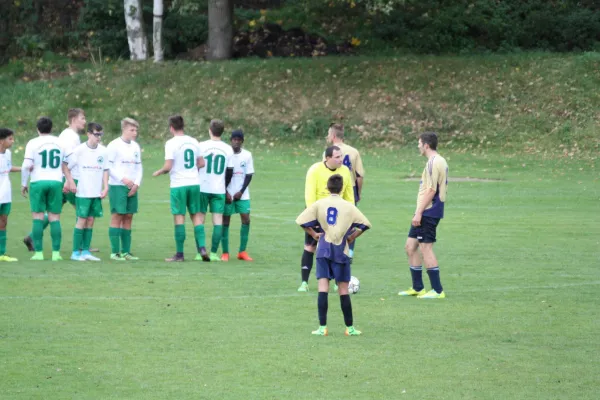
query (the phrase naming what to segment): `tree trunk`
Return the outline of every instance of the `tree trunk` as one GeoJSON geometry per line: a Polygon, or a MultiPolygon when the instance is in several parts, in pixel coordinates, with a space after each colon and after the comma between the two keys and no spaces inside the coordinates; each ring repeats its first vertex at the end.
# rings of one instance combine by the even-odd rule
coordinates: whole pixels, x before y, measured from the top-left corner
{"type": "Polygon", "coordinates": [[[147,39],[145,34],[142,16],[141,0],[124,0],[124,9],[130,55],[130,60],[147,60],[147,39]]]}
{"type": "Polygon", "coordinates": [[[230,59],[232,55],[233,41],[233,0],[208,0],[208,25],[209,25],[207,58],[210,60],[221,60],[230,59]]]}
{"type": "Polygon", "coordinates": [[[163,12],[163,0],[154,0],[153,19],[153,42],[154,58],[154,62],[163,62],[162,34],[163,12]]]}

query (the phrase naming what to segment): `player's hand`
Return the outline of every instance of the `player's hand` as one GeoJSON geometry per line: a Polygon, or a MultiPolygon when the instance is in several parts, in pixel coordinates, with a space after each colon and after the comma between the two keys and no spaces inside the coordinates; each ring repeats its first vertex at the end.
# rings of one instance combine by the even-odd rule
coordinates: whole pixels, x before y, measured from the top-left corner
{"type": "Polygon", "coordinates": [[[28,191],[28,187],[27,186],[23,186],[21,189],[21,193],[23,197],[27,198],[28,191]]]}
{"type": "Polygon", "coordinates": [[[242,196],[242,192],[238,192],[234,195],[233,199],[236,201],[240,200],[242,196]]]}
{"type": "Polygon", "coordinates": [[[133,185],[130,189],[129,194],[128,192],[128,197],[131,197],[135,195],[137,191],[139,186],[135,184],[133,184],[133,185]]]}
{"type": "Polygon", "coordinates": [[[422,214],[415,214],[412,220],[411,225],[417,227],[421,225],[422,214]]]}
{"type": "Polygon", "coordinates": [[[319,241],[319,240],[323,234],[322,232],[315,232],[310,236],[312,236],[314,240],[319,241]]]}
{"type": "Polygon", "coordinates": [[[135,183],[131,180],[127,178],[123,178],[122,181],[122,182],[127,188],[131,189],[134,184],[135,183]]]}
{"type": "Polygon", "coordinates": [[[230,192],[226,192],[226,204],[231,204],[232,202],[232,198],[230,194],[228,193],[230,192]]]}
{"type": "Polygon", "coordinates": [[[158,170],[156,171],[151,175],[154,177],[158,177],[156,176],[162,175],[162,170],[158,170]]]}
{"type": "Polygon", "coordinates": [[[69,183],[68,181],[68,191],[70,191],[72,193],[76,193],[77,191],[77,187],[74,181],[72,179],[69,183]]]}
{"type": "Polygon", "coordinates": [[[62,192],[64,193],[68,193],[69,191],[69,186],[67,181],[64,182],[66,183],[64,183],[62,192]]]}
{"type": "Polygon", "coordinates": [[[108,188],[104,188],[106,189],[102,190],[100,198],[101,197],[103,200],[108,194],[109,189],[108,188]]]}

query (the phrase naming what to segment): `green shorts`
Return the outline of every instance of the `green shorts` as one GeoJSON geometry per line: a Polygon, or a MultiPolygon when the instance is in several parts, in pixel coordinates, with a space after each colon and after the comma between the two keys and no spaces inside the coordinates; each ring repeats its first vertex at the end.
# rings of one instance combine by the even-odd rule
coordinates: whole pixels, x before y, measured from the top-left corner
{"type": "Polygon", "coordinates": [[[110,204],[111,214],[119,214],[123,215],[128,214],[134,214],[138,212],[138,193],[128,198],[129,189],[125,186],[119,185],[109,185],[109,200],[110,204]]]}
{"type": "Polygon", "coordinates": [[[200,212],[200,185],[190,185],[192,186],[187,186],[172,188],[170,190],[170,195],[171,213],[174,215],[186,215],[186,208],[190,214],[195,214],[200,212]]]}
{"type": "MultiPolygon", "coordinates": [[[[63,193],[63,204],[67,203],[67,202],[74,206],[76,206],[76,193],[68,192],[67,193],[63,193]]],[[[74,181],[76,185],[78,184],[78,180],[76,179],[74,179],[74,181]]],[[[64,184],[66,180],[64,177],[63,180],[63,184],[64,184]]]]}
{"type": "Polygon", "coordinates": [[[103,217],[102,198],[88,198],[76,197],[76,213],[77,217],[86,218],[93,217],[97,218],[98,217],[103,217]]]}
{"type": "Polygon", "coordinates": [[[225,216],[230,216],[237,213],[240,214],[250,214],[250,200],[239,200],[233,201],[229,204],[225,204],[225,208],[224,213],[225,216]]]}
{"type": "Polygon", "coordinates": [[[59,181],[37,181],[30,183],[30,189],[29,187],[30,207],[32,212],[36,213],[47,212],[55,214],[60,214],[62,210],[63,191],[63,183],[59,181]]]}
{"type": "Polygon", "coordinates": [[[216,194],[206,193],[200,192],[200,213],[206,214],[209,209],[211,213],[222,214],[224,213],[225,205],[225,194],[216,194]]]}
{"type": "Polygon", "coordinates": [[[11,210],[11,203],[2,203],[4,204],[0,204],[0,215],[9,215],[11,210]]]}

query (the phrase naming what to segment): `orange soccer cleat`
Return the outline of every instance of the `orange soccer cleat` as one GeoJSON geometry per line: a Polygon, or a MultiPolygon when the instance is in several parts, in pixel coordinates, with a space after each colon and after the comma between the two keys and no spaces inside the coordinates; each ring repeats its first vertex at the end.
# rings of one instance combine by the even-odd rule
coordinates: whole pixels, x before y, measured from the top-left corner
{"type": "Polygon", "coordinates": [[[253,261],[253,260],[248,254],[246,251],[241,251],[243,252],[239,252],[237,258],[240,260],[249,261],[253,261]]]}
{"type": "Polygon", "coordinates": [[[228,262],[229,260],[229,254],[227,253],[223,253],[221,257],[221,261],[228,262]]]}

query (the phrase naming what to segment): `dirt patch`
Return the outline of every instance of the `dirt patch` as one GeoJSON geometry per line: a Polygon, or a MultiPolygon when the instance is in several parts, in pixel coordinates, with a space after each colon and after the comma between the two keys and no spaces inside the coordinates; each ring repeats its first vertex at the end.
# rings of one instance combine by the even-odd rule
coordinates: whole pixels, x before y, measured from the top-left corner
{"type": "MultiPolygon", "coordinates": [[[[494,182],[504,182],[501,179],[483,178],[461,177],[451,177],[447,180],[450,182],[483,182],[487,183],[494,182]]],[[[414,177],[403,178],[404,181],[420,181],[420,178],[414,177]]]]}

